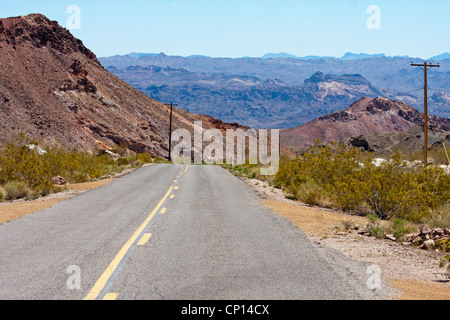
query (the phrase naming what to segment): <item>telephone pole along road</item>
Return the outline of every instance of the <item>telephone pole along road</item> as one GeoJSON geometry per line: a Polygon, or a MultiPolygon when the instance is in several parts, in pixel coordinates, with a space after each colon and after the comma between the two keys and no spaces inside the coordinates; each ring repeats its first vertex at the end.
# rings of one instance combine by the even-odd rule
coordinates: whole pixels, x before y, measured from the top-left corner
{"type": "Polygon", "coordinates": [[[38,299],[42,300],[61,299],[188,300],[293,300],[316,299],[372,299],[384,295],[384,287],[379,291],[370,290],[367,285],[367,266],[347,258],[335,251],[310,242],[301,231],[263,205],[260,198],[250,187],[219,166],[155,165],[139,169],[108,184],[59,203],[46,210],[0,225],[0,299],[38,299]]]}

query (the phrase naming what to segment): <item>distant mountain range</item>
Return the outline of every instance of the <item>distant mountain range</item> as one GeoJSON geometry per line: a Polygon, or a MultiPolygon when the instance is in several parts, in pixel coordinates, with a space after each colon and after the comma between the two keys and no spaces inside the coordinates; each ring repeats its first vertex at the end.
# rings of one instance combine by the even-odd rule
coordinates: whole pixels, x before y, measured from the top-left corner
{"type": "MultiPolygon", "coordinates": [[[[131,66],[121,69],[111,66],[108,70],[134,87],[158,101],[173,102],[180,105],[184,109],[193,113],[207,114],[227,122],[234,122],[257,128],[288,128],[297,126],[329,113],[346,108],[352,103],[365,96],[370,97],[382,96],[398,100],[402,100],[417,108],[422,109],[423,100],[416,96],[391,89],[378,89],[369,81],[359,74],[347,74],[339,75],[316,72],[299,85],[290,85],[277,78],[260,78],[256,76],[222,73],[193,72],[180,68],[153,66],[131,66]]],[[[442,92],[430,92],[430,113],[443,116],[449,116],[450,93],[442,92]]]]}
{"type": "Polygon", "coordinates": [[[375,97],[384,95],[360,75],[331,75],[317,72],[299,86],[290,86],[279,79],[262,79],[252,76],[242,76],[238,75],[195,73],[182,69],[155,67],[136,67],[120,69],[109,67],[109,71],[141,91],[159,101],[172,102],[177,104],[189,112],[209,115],[227,122],[231,121],[255,128],[287,128],[294,127],[320,116],[347,107],[364,96],[375,97]]]}
{"type": "MultiPolygon", "coordinates": [[[[373,97],[378,96],[403,101],[423,112],[423,71],[411,66],[411,62],[423,62],[423,60],[406,57],[387,57],[383,54],[372,55],[347,53],[342,58],[320,57],[299,58],[285,53],[266,55],[262,58],[214,58],[202,56],[181,57],[156,54],[133,53],[128,55],[98,58],[104,67],[139,90],[160,101],[177,103],[185,110],[206,114],[231,122],[236,122],[255,127],[283,128],[294,127],[331,112],[342,109],[364,96],[373,97]],[[321,81],[321,85],[313,89],[310,80],[316,74],[326,75],[321,81]],[[349,75],[359,75],[360,84],[343,81],[349,75]]],[[[450,59],[445,59],[447,54],[437,56],[441,67],[431,69],[428,75],[429,85],[429,113],[450,118],[450,59]]]]}
{"type": "MultiPolygon", "coordinates": [[[[280,53],[269,53],[262,56],[261,59],[275,59],[279,58],[290,59],[302,59],[306,60],[313,59],[334,59],[332,58],[343,60],[356,60],[369,58],[384,57],[388,57],[384,53],[376,54],[355,53],[347,52],[344,56],[340,57],[326,56],[320,56],[314,55],[304,56],[300,57],[289,53],[282,52],[280,53]]],[[[431,57],[428,60],[440,61],[450,59],[450,53],[447,52],[431,57]]],[[[133,52],[125,55],[134,58],[139,58],[147,56],[156,56],[160,54],[155,53],[137,53],[133,52]]],[[[186,58],[193,58],[198,57],[211,58],[204,55],[191,55],[186,58]]],[[[417,57],[411,57],[407,55],[401,56],[393,56],[395,57],[411,59],[417,59],[417,57]]],[[[242,57],[245,58],[251,58],[249,57],[242,57]]]]}

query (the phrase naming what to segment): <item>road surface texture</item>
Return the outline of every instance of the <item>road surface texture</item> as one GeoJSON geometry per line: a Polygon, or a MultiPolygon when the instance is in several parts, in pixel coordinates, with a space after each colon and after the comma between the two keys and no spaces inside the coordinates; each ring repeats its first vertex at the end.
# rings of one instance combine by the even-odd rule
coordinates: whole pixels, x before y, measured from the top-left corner
{"type": "Polygon", "coordinates": [[[138,170],[101,187],[59,203],[49,209],[0,225],[0,299],[79,300],[109,299],[140,300],[248,300],[378,299],[385,297],[390,289],[383,285],[380,290],[371,290],[367,285],[367,266],[347,258],[335,251],[310,242],[301,231],[263,205],[259,197],[250,187],[221,167],[156,164],[138,170]]]}

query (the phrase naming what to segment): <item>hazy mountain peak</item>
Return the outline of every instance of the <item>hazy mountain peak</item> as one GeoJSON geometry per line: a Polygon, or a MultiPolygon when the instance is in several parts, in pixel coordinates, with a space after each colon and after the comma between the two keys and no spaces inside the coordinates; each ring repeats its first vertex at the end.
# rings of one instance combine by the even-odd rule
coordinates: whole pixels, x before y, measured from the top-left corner
{"type": "Polygon", "coordinates": [[[298,59],[298,57],[294,55],[282,52],[280,53],[269,53],[262,56],[262,59],[267,59],[284,58],[289,58],[298,59]]]}
{"type": "Polygon", "coordinates": [[[440,61],[450,59],[450,53],[446,52],[441,54],[430,58],[430,60],[440,61]]]}
{"type": "Polygon", "coordinates": [[[361,53],[357,54],[349,52],[339,59],[344,60],[357,60],[367,58],[382,57],[386,57],[385,54],[381,53],[382,54],[369,54],[361,53]]]}

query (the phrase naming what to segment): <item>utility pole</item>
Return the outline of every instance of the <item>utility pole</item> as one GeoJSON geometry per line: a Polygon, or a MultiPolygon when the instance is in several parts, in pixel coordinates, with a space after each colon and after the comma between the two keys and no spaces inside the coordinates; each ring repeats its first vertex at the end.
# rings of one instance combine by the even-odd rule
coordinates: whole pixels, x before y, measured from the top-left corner
{"type": "Polygon", "coordinates": [[[172,123],[173,107],[179,105],[171,103],[170,104],[166,104],[166,106],[170,106],[170,115],[169,132],[169,155],[168,160],[171,161],[171,147],[172,129],[172,123]]]}
{"type": "Polygon", "coordinates": [[[412,66],[420,67],[423,71],[424,69],[424,115],[425,113],[424,120],[424,166],[427,167],[428,163],[428,77],[427,75],[429,67],[430,69],[434,67],[440,67],[440,65],[439,64],[435,65],[425,62],[422,64],[417,64],[411,63],[411,67],[412,66]]]}

